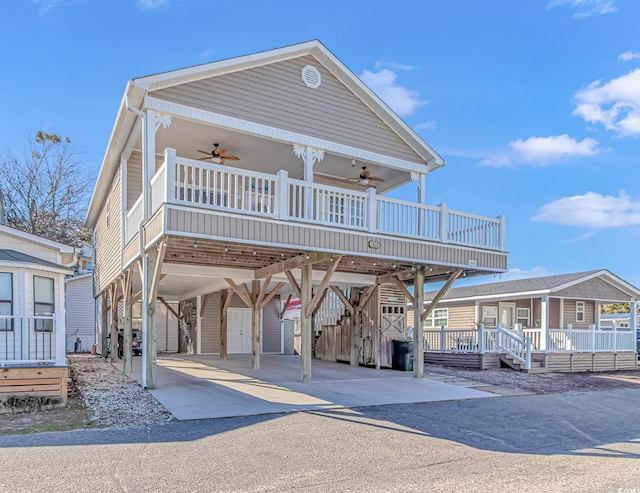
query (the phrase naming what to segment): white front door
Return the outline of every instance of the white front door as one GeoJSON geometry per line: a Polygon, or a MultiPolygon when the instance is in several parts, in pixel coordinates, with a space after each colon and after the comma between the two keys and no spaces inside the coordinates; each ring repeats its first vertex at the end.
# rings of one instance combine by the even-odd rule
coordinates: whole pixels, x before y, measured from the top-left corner
{"type": "Polygon", "coordinates": [[[252,318],[250,309],[236,308],[229,308],[227,314],[227,350],[229,354],[236,353],[251,353],[251,330],[252,318]]]}
{"type": "Polygon", "coordinates": [[[512,328],[514,327],[515,307],[515,303],[499,303],[499,323],[503,326],[507,327],[512,328]]]}

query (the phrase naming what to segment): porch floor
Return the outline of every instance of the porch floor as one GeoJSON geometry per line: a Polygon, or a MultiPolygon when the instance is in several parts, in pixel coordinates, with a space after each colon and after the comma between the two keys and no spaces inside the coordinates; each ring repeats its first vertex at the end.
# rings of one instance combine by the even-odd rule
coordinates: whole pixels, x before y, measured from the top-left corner
{"type": "MultiPolygon", "coordinates": [[[[312,381],[309,385],[300,382],[301,362],[299,356],[279,355],[261,355],[261,370],[251,370],[250,355],[229,355],[228,360],[220,360],[217,355],[158,355],[157,380],[157,389],[151,391],[152,395],[179,420],[202,419],[324,409],[465,399],[495,396],[494,394],[428,379],[417,379],[409,372],[372,369],[316,360],[312,363],[312,381]]],[[[141,383],[141,357],[134,357],[131,377],[141,383]]]]}

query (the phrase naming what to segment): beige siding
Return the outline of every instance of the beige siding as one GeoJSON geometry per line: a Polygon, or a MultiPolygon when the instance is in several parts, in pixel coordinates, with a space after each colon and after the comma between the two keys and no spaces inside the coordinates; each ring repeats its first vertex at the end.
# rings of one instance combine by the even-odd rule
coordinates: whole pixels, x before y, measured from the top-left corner
{"type": "MultiPolygon", "coordinates": [[[[127,161],[127,189],[126,193],[127,211],[131,209],[142,193],[142,155],[140,151],[136,150],[132,152],[127,161]]],[[[161,154],[156,154],[156,172],[164,162],[164,156],[161,154]]]]}
{"type": "Polygon", "coordinates": [[[633,352],[615,353],[611,352],[595,353],[549,353],[546,355],[545,364],[546,369],[551,372],[576,372],[593,371],[632,370],[637,368],[637,355],[633,352]]]}
{"type": "Polygon", "coordinates": [[[68,279],[66,285],[66,346],[68,352],[74,352],[76,338],[80,338],[83,352],[87,352],[91,350],[91,345],[95,343],[95,305],[92,293],[92,276],[89,275],[81,277],[68,279]]]}
{"type": "Polygon", "coordinates": [[[384,142],[384,154],[394,157],[420,163],[425,162],[403,141],[370,109],[312,56],[306,56],[230,74],[150,92],[153,97],[188,106],[230,116],[367,150],[380,151],[380,143],[384,142]],[[316,89],[308,88],[301,80],[301,69],[308,64],[315,66],[321,72],[322,84],[316,89]]]}
{"type": "Polygon", "coordinates": [[[96,262],[94,267],[95,285],[95,295],[103,290],[121,274],[121,237],[122,233],[121,208],[121,180],[118,175],[117,181],[111,188],[107,200],[102,205],[95,229],[95,236],[96,240],[95,251],[96,262]],[[107,227],[107,202],[109,206],[109,224],[107,227]]]}
{"type": "Polygon", "coordinates": [[[145,243],[147,247],[156,239],[163,233],[164,221],[164,211],[162,210],[157,214],[146,224],[144,229],[145,243]]]}
{"type": "Polygon", "coordinates": [[[0,234],[0,249],[7,249],[16,251],[27,254],[40,259],[60,265],[61,263],[60,251],[25,239],[3,234],[0,234]]]}
{"type": "Polygon", "coordinates": [[[578,299],[598,300],[607,301],[616,301],[625,302],[630,300],[630,295],[599,278],[594,278],[561,291],[555,292],[554,296],[578,299]]]}
{"type": "Polygon", "coordinates": [[[440,307],[445,308],[449,308],[449,324],[447,328],[451,330],[456,330],[471,329],[475,328],[475,301],[467,301],[469,302],[449,303],[440,307]]]}
{"type": "Polygon", "coordinates": [[[434,262],[446,265],[469,265],[469,260],[476,260],[478,268],[506,270],[507,254],[503,253],[400,238],[392,238],[379,235],[356,234],[346,230],[335,231],[324,228],[311,227],[300,224],[266,220],[259,221],[246,217],[217,214],[194,210],[189,211],[167,208],[167,230],[172,234],[188,236],[192,234],[201,234],[216,238],[233,238],[250,242],[269,243],[338,252],[348,252],[374,254],[380,258],[397,259],[410,259],[418,261],[434,262]],[[369,246],[370,239],[380,241],[380,249],[372,250],[369,246]]]}
{"type": "Polygon", "coordinates": [[[563,324],[561,328],[567,328],[567,324],[572,324],[574,329],[585,329],[589,327],[589,325],[595,324],[595,302],[591,301],[584,301],[585,307],[584,321],[579,323],[576,319],[576,305],[580,300],[563,300],[563,324]]]}
{"type": "Polygon", "coordinates": [[[548,308],[549,312],[548,329],[558,329],[562,327],[562,324],[560,320],[560,300],[556,299],[549,299],[548,308]]]}
{"type": "MultiPolygon", "coordinates": [[[[201,341],[203,353],[219,353],[220,349],[220,292],[210,294],[206,304],[203,316],[202,325],[201,341]]],[[[280,298],[276,295],[263,310],[262,350],[264,353],[271,352],[281,353],[281,335],[279,315],[280,298]]],[[[235,293],[229,306],[231,308],[247,308],[246,305],[235,293]]]]}

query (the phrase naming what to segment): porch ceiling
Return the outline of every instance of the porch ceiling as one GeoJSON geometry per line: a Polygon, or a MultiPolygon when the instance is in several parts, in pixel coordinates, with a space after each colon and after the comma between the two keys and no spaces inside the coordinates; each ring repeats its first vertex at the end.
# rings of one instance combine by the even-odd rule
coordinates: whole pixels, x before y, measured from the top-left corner
{"type": "MultiPolygon", "coordinates": [[[[200,122],[174,118],[170,127],[165,129],[161,127],[156,134],[156,150],[161,151],[168,147],[174,148],[178,156],[196,160],[207,156],[197,150],[210,151],[215,143],[219,143],[220,147],[226,149],[228,154],[239,156],[239,161],[226,161],[226,165],[275,175],[281,169],[288,170],[290,178],[303,179],[303,161],[294,154],[292,144],[242,133],[200,122]]],[[[372,175],[386,180],[376,185],[378,193],[383,193],[411,181],[407,172],[381,166],[370,162],[356,161],[340,155],[325,153],[324,159],[314,165],[314,182],[319,183],[352,188],[362,192],[368,187],[356,185],[346,179],[356,179],[365,165],[372,175]]],[[[133,151],[141,152],[141,137],[139,129],[133,151]]],[[[384,154],[384,143],[380,143],[380,149],[371,150],[384,154]]]]}

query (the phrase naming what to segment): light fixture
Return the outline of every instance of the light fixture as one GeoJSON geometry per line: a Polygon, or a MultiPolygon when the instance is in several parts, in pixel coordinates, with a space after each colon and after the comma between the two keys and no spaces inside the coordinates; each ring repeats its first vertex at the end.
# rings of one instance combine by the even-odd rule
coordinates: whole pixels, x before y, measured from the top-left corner
{"type": "Polygon", "coordinates": [[[374,260],[373,265],[374,266],[376,266],[376,262],[374,260]]]}
{"type": "Polygon", "coordinates": [[[411,271],[415,271],[416,269],[415,265],[414,264],[411,268],[411,271]]]}
{"type": "Polygon", "coordinates": [[[225,254],[228,250],[228,248],[225,244],[224,249],[225,254]]]}
{"type": "Polygon", "coordinates": [[[253,253],[253,255],[256,255],[256,251],[254,248],[253,253]]]}
{"type": "Polygon", "coordinates": [[[194,241],[193,247],[196,248],[197,248],[198,244],[197,246],[197,241],[194,241]]]}
{"type": "Polygon", "coordinates": [[[308,258],[310,257],[308,253],[307,253],[305,257],[306,259],[310,259],[308,258]]]}
{"type": "Polygon", "coordinates": [[[330,256],[330,260],[329,258],[330,262],[333,262],[334,259],[333,256],[330,256]]]}
{"type": "Polygon", "coordinates": [[[432,272],[433,271],[433,267],[430,267],[429,270],[429,272],[432,272]]]}
{"type": "Polygon", "coordinates": [[[353,264],[354,264],[354,260],[352,259],[350,263],[353,264]]]}
{"type": "Polygon", "coordinates": [[[280,254],[281,257],[284,257],[284,253],[282,251],[280,254]]]}

